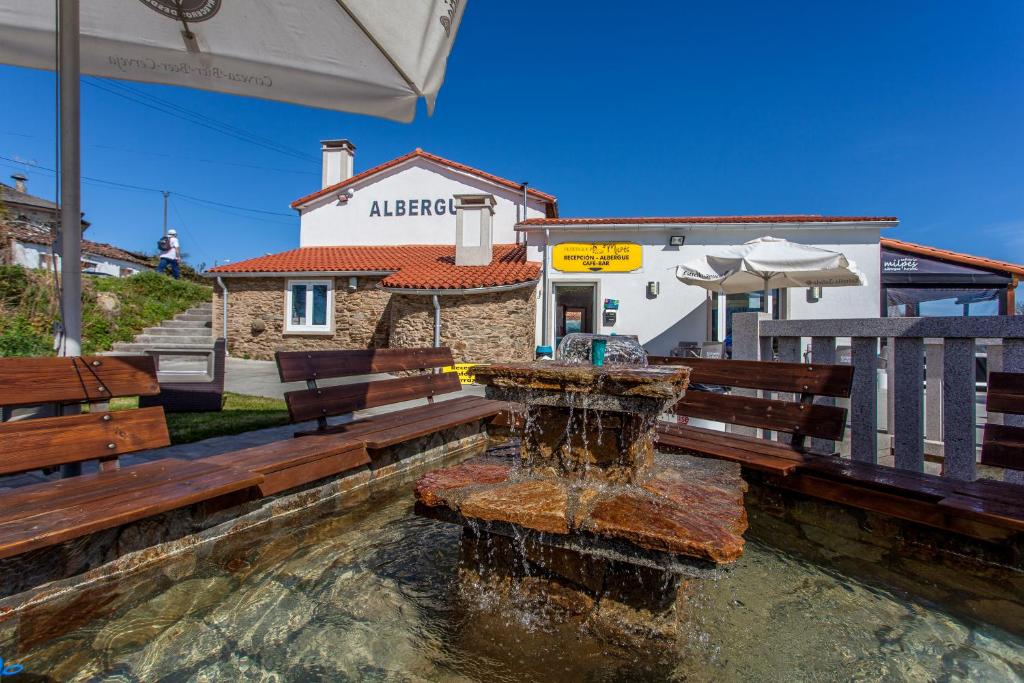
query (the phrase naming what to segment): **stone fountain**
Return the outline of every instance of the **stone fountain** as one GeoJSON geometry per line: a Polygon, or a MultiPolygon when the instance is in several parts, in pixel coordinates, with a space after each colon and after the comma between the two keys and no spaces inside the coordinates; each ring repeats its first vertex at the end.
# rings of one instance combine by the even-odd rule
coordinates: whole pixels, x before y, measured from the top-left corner
{"type": "Polygon", "coordinates": [[[416,485],[417,513],[464,525],[460,574],[463,585],[515,602],[517,607],[540,605],[554,618],[582,621],[613,637],[673,637],[685,588],[693,580],[709,578],[741,555],[746,521],[743,498],[746,487],[735,464],[654,452],[656,419],[685,394],[690,369],[673,366],[646,367],[645,356],[619,366],[610,353],[609,364],[599,367],[580,362],[544,361],[475,367],[476,380],[486,385],[487,397],[507,401],[518,414],[519,449],[513,458],[483,457],[424,475],[416,485]]]}

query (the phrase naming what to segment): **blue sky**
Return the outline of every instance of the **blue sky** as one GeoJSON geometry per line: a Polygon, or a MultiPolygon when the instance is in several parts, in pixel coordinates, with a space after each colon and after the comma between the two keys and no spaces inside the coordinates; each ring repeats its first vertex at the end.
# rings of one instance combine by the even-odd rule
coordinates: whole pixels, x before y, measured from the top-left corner
{"type": "MultiPolygon", "coordinates": [[[[116,96],[109,84],[83,85],[83,172],[86,176],[172,191],[170,223],[179,229],[192,263],[234,260],[297,246],[299,225],[287,203],[319,187],[319,139],[345,136],[357,144],[357,172],[418,147],[557,194],[566,216],[812,213],[899,216],[902,225],[889,236],[1024,263],[1024,2],[1000,1],[627,3],[472,0],[469,4],[435,114],[407,125],[351,115],[182,89],[131,83],[130,87],[277,142],[290,155],[239,140],[116,96]],[[200,203],[178,193],[268,213],[242,211],[200,203]]],[[[0,66],[0,155],[52,168],[54,153],[53,75],[0,66]]],[[[82,194],[92,239],[152,251],[162,222],[161,194],[86,183],[82,194]]],[[[53,197],[53,175],[29,168],[30,192],[53,197]]],[[[0,159],[3,178],[22,167],[0,159]]]]}

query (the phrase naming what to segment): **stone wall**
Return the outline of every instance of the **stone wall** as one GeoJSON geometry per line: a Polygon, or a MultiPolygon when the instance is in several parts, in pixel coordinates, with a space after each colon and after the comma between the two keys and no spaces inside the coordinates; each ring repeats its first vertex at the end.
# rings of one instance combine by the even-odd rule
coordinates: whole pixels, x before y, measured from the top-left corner
{"type": "MultiPolygon", "coordinates": [[[[348,291],[348,277],[335,278],[334,299],[334,334],[284,332],[285,308],[285,278],[267,277],[263,278],[225,278],[229,299],[228,328],[228,353],[235,357],[270,360],[276,350],[349,349],[377,348],[387,346],[390,294],[378,288],[380,278],[359,278],[355,292],[348,291]]],[[[214,287],[213,304],[213,329],[216,336],[222,335],[222,301],[219,287],[214,287]]]]}
{"type": "MultiPolygon", "coordinates": [[[[348,292],[348,277],[336,277],[334,293],[334,330],[333,334],[311,333],[284,333],[286,278],[268,277],[264,278],[225,278],[229,300],[228,327],[228,354],[234,357],[268,360],[279,350],[357,349],[391,347],[424,347],[433,345],[433,305],[430,295],[391,294],[379,288],[380,278],[359,278],[356,292],[348,292]]],[[[442,312],[442,345],[450,347],[457,362],[506,362],[533,359],[536,297],[534,286],[491,293],[439,296],[442,312]]],[[[213,298],[213,329],[216,336],[222,335],[222,304],[220,288],[215,286],[213,298]]]]}
{"type": "MultiPolygon", "coordinates": [[[[438,296],[441,306],[441,345],[451,348],[456,362],[506,362],[530,360],[534,357],[535,299],[535,286],[482,294],[438,296]]],[[[390,332],[389,347],[431,346],[433,342],[434,309],[431,296],[395,294],[391,300],[389,328],[390,332]]]]}

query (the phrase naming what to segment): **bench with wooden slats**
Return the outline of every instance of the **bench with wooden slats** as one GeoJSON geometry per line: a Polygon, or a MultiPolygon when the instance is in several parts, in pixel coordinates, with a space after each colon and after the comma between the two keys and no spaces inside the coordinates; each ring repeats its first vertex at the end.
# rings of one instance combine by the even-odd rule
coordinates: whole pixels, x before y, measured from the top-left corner
{"type": "MultiPolygon", "coordinates": [[[[981,457],[982,464],[1015,470],[1024,470],[1024,426],[988,423],[984,427],[981,457]]],[[[998,413],[1013,415],[1024,415],[1024,373],[992,372],[988,377],[987,410],[989,414],[998,413]]]]}
{"type": "Polygon", "coordinates": [[[741,395],[737,393],[717,393],[692,389],[676,405],[673,411],[676,415],[777,432],[787,436],[784,440],[773,440],[680,424],[661,423],[658,428],[658,443],[660,447],[738,462],[748,467],[783,475],[791,474],[811,455],[834,455],[834,449],[826,452],[812,450],[807,443],[807,437],[834,442],[842,439],[845,431],[846,409],[814,402],[816,397],[849,397],[854,373],[851,366],[693,358],[683,359],[653,356],[648,359],[651,364],[681,364],[691,368],[690,383],[770,392],[775,398],[741,395]]]}
{"type": "Polygon", "coordinates": [[[168,459],[120,469],[119,459],[122,455],[170,444],[162,407],[110,411],[109,400],[120,397],[153,395],[159,392],[153,361],[149,356],[116,357],[26,358],[0,359],[0,404],[6,408],[51,405],[56,416],[14,420],[0,423],[0,476],[98,460],[99,473],[25,486],[4,492],[0,515],[0,559],[229,494],[252,490],[263,480],[260,474],[210,463],[168,459]]]}
{"type": "Polygon", "coordinates": [[[381,447],[470,422],[495,416],[506,407],[500,402],[477,397],[460,397],[459,402],[434,402],[435,397],[461,391],[457,373],[434,371],[455,364],[449,348],[431,347],[301,352],[277,352],[276,357],[282,382],[305,382],[308,389],[288,392],[285,396],[292,422],[317,421],[316,431],[297,432],[297,436],[331,433],[352,434],[356,431],[376,434],[370,447],[381,447]],[[425,398],[428,405],[398,411],[348,424],[328,426],[327,418],[352,414],[356,411],[411,401],[425,398]],[[328,379],[410,371],[419,372],[401,377],[322,387],[317,382],[328,379]]]}
{"type": "MultiPolygon", "coordinates": [[[[972,483],[983,488],[986,495],[978,495],[971,492],[959,492],[942,500],[939,504],[949,510],[981,520],[1015,528],[1024,532],[1024,487],[1016,484],[982,480],[972,483]]],[[[989,422],[984,427],[982,448],[980,458],[981,464],[1024,472],[1024,426],[1001,424],[989,422]]],[[[993,372],[989,374],[986,408],[990,418],[994,412],[1013,416],[1024,415],[1024,373],[993,372]]]]}

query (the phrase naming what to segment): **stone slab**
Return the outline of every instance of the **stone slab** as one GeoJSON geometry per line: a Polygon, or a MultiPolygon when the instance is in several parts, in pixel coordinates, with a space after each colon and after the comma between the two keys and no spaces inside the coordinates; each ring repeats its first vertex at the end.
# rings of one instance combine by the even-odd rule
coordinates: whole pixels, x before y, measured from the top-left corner
{"type": "Polygon", "coordinates": [[[737,464],[679,456],[659,455],[645,480],[638,485],[610,485],[606,483],[535,476],[509,460],[504,464],[505,480],[497,482],[502,466],[499,460],[472,460],[422,477],[416,487],[417,511],[444,520],[485,527],[492,531],[514,535],[529,531],[548,534],[547,542],[573,548],[583,553],[590,546],[636,558],[651,554],[655,566],[662,566],[665,556],[694,559],[717,566],[734,562],[742,553],[747,522],[742,498],[746,489],[737,464]],[[511,527],[502,531],[493,525],[502,523],[511,527]]]}

